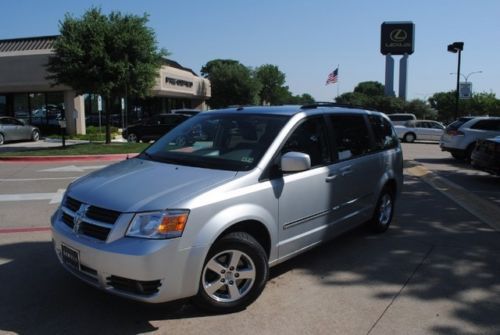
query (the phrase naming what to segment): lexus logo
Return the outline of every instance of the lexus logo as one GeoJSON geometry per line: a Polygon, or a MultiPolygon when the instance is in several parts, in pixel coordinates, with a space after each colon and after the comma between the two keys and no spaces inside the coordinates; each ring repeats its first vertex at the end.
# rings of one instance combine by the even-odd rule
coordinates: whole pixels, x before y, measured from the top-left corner
{"type": "Polygon", "coordinates": [[[408,36],[407,35],[406,31],[402,29],[394,29],[390,34],[390,39],[394,42],[400,43],[406,40],[408,36]]]}
{"type": "Polygon", "coordinates": [[[76,213],[73,219],[74,226],[73,227],[73,231],[77,234],[79,233],[80,227],[82,223],[84,218],[86,217],[86,212],[89,210],[87,209],[91,206],[84,204],[82,204],[76,213]]]}

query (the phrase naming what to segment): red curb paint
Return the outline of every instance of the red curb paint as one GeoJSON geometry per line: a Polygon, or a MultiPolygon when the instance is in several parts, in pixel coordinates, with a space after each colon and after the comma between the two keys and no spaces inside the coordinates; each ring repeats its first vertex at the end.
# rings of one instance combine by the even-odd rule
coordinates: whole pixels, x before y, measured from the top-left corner
{"type": "Polygon", "coordinates": [[[51,230],[51,228],[49,227],[31,227],[29,228],[0,228],[0,234],[19,233],[39,232],[47,232],[51,230]]]}
{"type": "Polygon", "coordinates": [[[132,153],[128,154],[118,154],[96,155],[85,155],[63,156],[8,156],[0,157],[0,161],[7,162],[34,162],[38,163],[43,162],[60,162],[83,161],[103,161],[124,160],[128,158],[133,158],[139,155],[137,153],[132,153]]]}

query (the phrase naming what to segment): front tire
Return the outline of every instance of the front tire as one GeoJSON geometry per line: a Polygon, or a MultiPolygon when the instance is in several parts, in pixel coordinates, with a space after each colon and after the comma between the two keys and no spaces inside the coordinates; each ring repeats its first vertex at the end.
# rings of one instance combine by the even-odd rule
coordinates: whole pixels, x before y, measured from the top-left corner
{"type": "Polygon", "coordinates": [[[392,221],[393,216],[394,212],[394,194],[388,188],[384,188],[378,199],[375,211],[371,220],[370,221],[370,226],[373,231],[377,233],[382,233],[386,231],[389,227],[392,221]]]}
{"type": "Polygon", "coordinates": [[[0,133],[0,145],[3,145],[5,140],[4,135],[0,133]]]}
{"type": "Polygon", "coordinates": [[[194,299],[195,304],[208,311],[218,313],[227,313],[239,311],[251,304],[262,293],[268,278],[268,259],[262,246],[249,234],[242,232],[233,232],[224,236],[213,245],[206,258],[201,275],[198,294],[194,299]]]}

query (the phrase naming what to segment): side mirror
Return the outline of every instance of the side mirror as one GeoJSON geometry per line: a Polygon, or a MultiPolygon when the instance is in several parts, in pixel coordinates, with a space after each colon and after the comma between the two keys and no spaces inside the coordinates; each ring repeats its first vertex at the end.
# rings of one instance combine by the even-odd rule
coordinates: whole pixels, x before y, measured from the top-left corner
{"type": "Polygon", "coordinates": [[[307,154],[299,152],[295,152],[291,151],[293,152],[288,152],[281,157],[280,167],[283,172],[298,172],[308,170],[311,168],[311,163],[310,156],[307,154]]]}

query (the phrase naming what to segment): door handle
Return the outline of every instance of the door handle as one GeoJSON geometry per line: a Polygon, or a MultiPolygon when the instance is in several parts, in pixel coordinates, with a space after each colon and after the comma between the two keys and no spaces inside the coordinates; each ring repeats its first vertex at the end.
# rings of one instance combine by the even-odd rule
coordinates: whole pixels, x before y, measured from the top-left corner
{"type": "Polygon", "coordinates": [[[325,179],[326,182],[330,182],[337,178],[338,175],[336,174],[332,174],[334,175],[330,175],[327,177],[325,179]]]}
{"type": "Polygon", "coordinates": [[[352,166],[347,166],[341,169],[340,170],[341,176],[345,176],[351,174],[353,170],[352,171],[352,166]]]}

